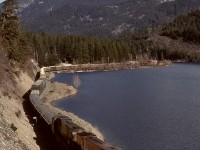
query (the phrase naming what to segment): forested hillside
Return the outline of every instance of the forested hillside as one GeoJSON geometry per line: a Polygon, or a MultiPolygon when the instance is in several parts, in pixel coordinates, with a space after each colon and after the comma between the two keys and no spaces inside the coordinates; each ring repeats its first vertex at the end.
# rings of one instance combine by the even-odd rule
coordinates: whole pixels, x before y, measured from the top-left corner
{"type": "Polygon", "coordinates": [[[146,29],[142,29],[130,34],[115,39],[101,38],[78,36],[70,36],[54,35],[42,33],[26,33],[26,39],[28,39],[29,46],[32,50],[32,54],[37,61],[38,61],[41,66],[49,65],[53,65],[64,61],[70,63],[76,64],[91,63],[105,63],[120,62],[124,62],[134,60],[144,60],[153,59],[162,60],[167,58],[166,52],[157,45],[159,44],[154,44],[150,38],[152,34],[152,31],[146,29]]]}
{"type": "MultiPolygon", "coordinates": [[[[45,32],[57,34],[85,35],[101,37],[114,37],[137,30],[139,28],[149,27],[150,28],[155,26],[161,23],[168,22],[172,19],[179,15],[187,13],[194,9],[198,8],[200,5],[200,0],[176,0],[172,1],[156,0],[109,0],[107,1],[91,0],[35,0],[34,1],[22,9],[21,8],[20,16],[24,28],[28,31],[41,32],[45,32]]],[[[20,1],[20,5],[27,4],[23,1],[20,1]]]]}
{"type": "Polygon", "coordinates": [[[162,28],[161,35],[166,36],[168,36],[174,39],[183,39],[183,41],[198,43],[200,43],[200,10],[198,9],[186,15],[180,16],[178,17],[173,21],[168,24],[162,28]]]}
{"type": "Polygon", "coordinates": [[[163,25],[159,33],[160,36],[156,36],[151,38],[152,40],[165,50],[167,55],[166,57],[170,59],[175,60],[177,59],[186,61],[195,62],[200,62],[200,51],[199,47],[200,41],[200,10],[198,9],[197,9],[188,14],[180,16],[175,19],[171,22],[165,25],[163,25]]]}
{"type": "Polygon", "coordinates": [[[55,63],[59,63],[59,61],[63,61],[65,60],[70,63],[103,63],[116,62],[120,62],[128,60],[130,55],[134,56],[135,59],[136,53],[136,49],[133,49],[128,43],[117,40],[106,39],[102,39],[89,37],[67,36],[58,36],[41,33],[42,34],[27,34],[28,36],[29,42],[31,46],[35,51],[35,58],[39,60],[40,65],[54,65],[55,63]]]}
{"type": "MultiPolygon", "coordinates": [[[[145,34],[144,29],[142,32],[140,31],[128,34],[127,35],[122,37],[121,39],[126,41],[129,43],[134,43],[138,41],[145,43],[150,43],[150,45],[146,46],[146,44],[144,44],[142,49],[144,55],[145,51],[145,50],[149,50],[151,52],[147,53],[150,58],[155,58],[159,59],[163,58],[173,60],[195,62],[200,62],[200,48],[199,50],[200,44],[200,10],[198,9],[187,14],[179,16],[173,20],[169,23],[164,24],[148,30],[145,32],[150,34],[145,34]],[[143,40],[137,40],[136,35],[140,36],[138,37],[143,37],[143,40]]],[[[138,49],[137,47],[137,51],[141,51],[138,49]]]]}

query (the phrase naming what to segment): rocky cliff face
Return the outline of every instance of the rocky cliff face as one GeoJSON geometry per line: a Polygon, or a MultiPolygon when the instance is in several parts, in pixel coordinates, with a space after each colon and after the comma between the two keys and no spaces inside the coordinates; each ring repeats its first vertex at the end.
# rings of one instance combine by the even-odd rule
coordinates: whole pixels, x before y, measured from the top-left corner
{"type": "Polygon", "coordinates": [[[28,4],[21,0],[19,5],[25,6],[21,11],[20,15],[24,26],[27,30],[65,34],[87,35],[98,36],[117,36],[127,32],[131,32],[138,28],[145,27],[151,27],[161,23],[170,21],[172,19],[177,16],[188,12],[200,6],[200,0],[115,0],[103,1],[95,0],[52,0],[31,0],[28,4]]]}

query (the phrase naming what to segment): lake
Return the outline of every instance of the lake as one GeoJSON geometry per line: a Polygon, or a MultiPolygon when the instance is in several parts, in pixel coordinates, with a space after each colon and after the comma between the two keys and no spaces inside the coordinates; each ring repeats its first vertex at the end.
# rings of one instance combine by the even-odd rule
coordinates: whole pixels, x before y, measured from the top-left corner
{"type": "MultiPolygon", "coordinates": [[[[81,81],[81,85],[77,95],[54,102],[53,105],[59,108],[72,112],[97,127],[103,134],[107,141],[115,145],[119,146],[125,150],[200,150],[200,65],[187,63],[183,64],[179,63],[169,67],[131,70],[127,70],[108,72],[77,73],[81,81]]],[[[56,75],[52,80],[54,81],[71,83],[73,74],[60,73],[56,75]]]]}

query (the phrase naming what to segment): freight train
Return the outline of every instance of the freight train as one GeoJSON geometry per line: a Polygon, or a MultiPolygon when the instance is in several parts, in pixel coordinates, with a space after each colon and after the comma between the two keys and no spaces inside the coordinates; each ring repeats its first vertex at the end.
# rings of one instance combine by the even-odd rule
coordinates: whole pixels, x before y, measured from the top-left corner
{"type": "Polygon", "coordinates": [[[53,112],[43,103],[41,99],[41,95],[44,91],[46,86],[47,81],[44,74],[33,84],[29,97],[31,103],[38,112],[40,115],[51,128],[52,132],[61,145],[67,149],[70,145],[75,145],[81,150],[121,150],[123,149],[113,146],[110,144],[97,138],[94,134],[86,132],[85,130],[74,123],[72,121],[69,117],[61,115],[58,115],[53,112]]]}

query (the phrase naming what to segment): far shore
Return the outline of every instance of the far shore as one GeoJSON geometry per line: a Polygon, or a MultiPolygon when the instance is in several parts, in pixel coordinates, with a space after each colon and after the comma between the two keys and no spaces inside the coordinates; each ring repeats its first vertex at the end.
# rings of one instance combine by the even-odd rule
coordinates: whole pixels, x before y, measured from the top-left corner
{"type": "Polygon", "coordinates": [[[155,60],[148,60],[144,61],[130,61],[122,63],[113,63],[95,64],[70,64],[62,63],[56,66],[42,67],[44,73],[54,72],[58,73],[65,72],[86,72],[103,71],[107,71],[124,70],[133,69],[146,68],[163,67],[168,66],[172,64],[172,62],[168,60],[159,61],[155,60]]]}

